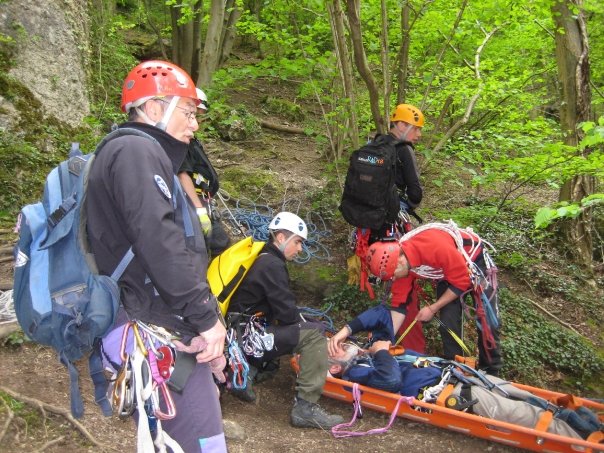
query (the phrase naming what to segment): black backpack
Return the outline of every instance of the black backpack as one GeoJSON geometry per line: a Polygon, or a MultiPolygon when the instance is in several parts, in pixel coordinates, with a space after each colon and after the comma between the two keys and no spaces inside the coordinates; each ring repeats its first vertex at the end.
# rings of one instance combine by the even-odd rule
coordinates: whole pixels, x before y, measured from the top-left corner
{"type": "Polygon", "coordinates": [[[345,220],[350,224],[356,227],[378,230],[386,223],[394,223],[399,211],[399,198],[395,183],[396,169],[396,140],[389,135],[378,135],[375,139],[352,153],[339,208],[345,220]]]}

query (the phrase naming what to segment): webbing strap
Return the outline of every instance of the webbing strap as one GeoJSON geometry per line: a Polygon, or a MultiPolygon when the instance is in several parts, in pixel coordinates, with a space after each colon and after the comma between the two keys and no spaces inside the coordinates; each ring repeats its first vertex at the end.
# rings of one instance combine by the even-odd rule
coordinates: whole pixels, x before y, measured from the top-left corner
{"type": "Polygon", "coordinates": [[[574,410],[583,405],[581,401],[575,396],[570,394],[566,394],[566,395],[551,399],[550,402],[558,406],[561,406],[569,409],[574,410]]]}
{"type": "Polygon", "coordinates": [[[116,267],[114,271],[110,277],[116,281],[120,279],[127,267],[134,257],[135,255],[133,251],[132,247],[130,247],[125,254],[118,265],[116,267]]]}
{"type": "Polygon", "coordinates": [[[384,427],[371,429],[367,431],[351,431],[343,430],[343,428],[351,427],[355,422],[361,410],[361,392],[358,383],[354,383],[352,391],[354,411],[351,421],[347,423],[341,423],[331,428],[331,433],[335,438],[354,437],[384,433],[390,428],[394,421],[398,412],[400,406],[403,402],[411,406],[414,401],[414,397],[400,396],[390,416],[388,424],[384,427]]]}
{"type": "Polygon", "coordinates": [[[70,380],[70,390],[71,412],[75,419],[83,418],[84,411],[83,402],[79,386],[79,375],[78,371],[72,362],[66,358],[64,351],[59,354],[59,360],[67,368],[70,380]]]}
{"type": "Polygon", "coordinates": [[[538,431],[543,431],[543,432],[547,431],[548,428],[550,424],[553,419],[554,414],[550,411],[548,410],[544,410],[540,416],[538,421],[534,429],[538,431]]]}
{"type": "Polygon", "coordinates": [[[368,242],[370,237],[371,231],[370,229],[361,228],[357,228],[356,232],[357,240],[355,254],[359,257],[361,265],[360,280],[360,291],[362,292],[367,291],[371,301],[375,298],[373,288],[369,282],[369,277],[368,267],[365,259],[368,249],[368,242]]]}
{"type": "Polygon", "coordinates": [[[180,198],[180,202],[183,220],[185,232],[185,236],[190,238],[194,236],[193,225],[191,216],[190,212],[188,208],[188,203],[183,190],[179,181],[176,175],[174,175],[174,186],[175,198],[174,202],[176,208],[176,197],[180,198]]]}
{"type": "Polygon", "coordinates": [[[107,394],[109,383],[104,374],[102,360],[100,350],[100,343],[98,340],[89,358],[89,370],[92,381],[94,385],[95,403],[100,406],[104,416],[109,417],[112,415],[112,408],[107,396],[107,394]]]}
{"type": "Polygon", "coordinates": [[[587,442],[600,443],[604,440],[604,432],[602,431],[594,431],[588,436],[586,440],[587,442]]]}

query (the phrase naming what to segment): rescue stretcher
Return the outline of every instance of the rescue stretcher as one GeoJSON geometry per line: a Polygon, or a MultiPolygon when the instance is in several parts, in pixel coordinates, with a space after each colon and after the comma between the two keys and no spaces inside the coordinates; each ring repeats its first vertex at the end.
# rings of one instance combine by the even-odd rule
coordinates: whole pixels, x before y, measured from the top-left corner
{"type": "MultiPolygon", "coordinates": [[[[425,423],[464,434],[528,450],[543,452],[604,452],[604,438],[604,434],[600,432],[595,433],[587,440],[571,438],[546,432],[546,428],[528,428],[505,422],[444,407],[436,404],[414,399],[412,405],[404,403],[399,404],[397,416],[416,422],[425,423]]],[[[388,414],[393,413],[401,396],[399,395],[360,385],[361,406],[388,414]]],[[[353,403],[353,383],[338,378],[328,377],[323,390],[323,395],[338,400],[353,403]]],[[[511,383],[516,387],[530,392],[549,401],[561,399],[568,395],[516,383],[511,383]]],[[[587,399],[574,397],[576,402],[595,412],[604,423],[604,404],[587,399]]],[[[299,368],[295,357],[291,363],[295,371],[299,368]]]]}

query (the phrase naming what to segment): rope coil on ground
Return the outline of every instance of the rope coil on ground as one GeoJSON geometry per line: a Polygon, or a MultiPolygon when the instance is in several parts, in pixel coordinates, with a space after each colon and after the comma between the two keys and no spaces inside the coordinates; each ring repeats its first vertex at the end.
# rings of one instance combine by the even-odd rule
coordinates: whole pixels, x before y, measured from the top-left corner
{"type": "Polygon", "coordinates": [[[17,321],[13,301],[13,289],[8,291],[0,291],[0,324],[4,324],[11,323],[17,321]]]}
{"type": "MultiPolygon", "coordinates": [[[[301,204],[300,200],[290,198],[285,200],[278,211],[272,208],[267,204],[258,203],[247,198],[235,199],[221,188],[217,197],[223,205],[220,210],[221,218],[232,226],[234,230],[246,236],[252,236],[254,240],[268,242],[270,235],[268,227],[273,217],[280,211],[289,211],[299,215],[301,204]],[[227,206],[227,201],[234,203],[235,207],[227,206]]],[[[312,259],[327,260],[331,257],[326,246],[320,241],[332,234],[327,228],[324,220],[318,213],[309,211],[304,219],[308,229],[308,239],[303,243],[302,252],[293,260],[299,264],[305,264],[312,259]]]]}

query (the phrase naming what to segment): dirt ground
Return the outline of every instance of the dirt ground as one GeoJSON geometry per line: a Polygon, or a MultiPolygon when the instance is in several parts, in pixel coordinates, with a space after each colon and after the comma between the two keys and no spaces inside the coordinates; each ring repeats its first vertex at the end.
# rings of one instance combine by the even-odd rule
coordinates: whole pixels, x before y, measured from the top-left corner
{"type": "MultiPolygon", "coordinates": [[[[289,412],[291,407],[295,375],[285,363],[274,378],[256,386],[258,397],[256,403],[245,403],[226,393],[221,398],[224,419],[236,422],[244,431],[243,439],[227,440],[229,452],[306,452],[310,451],[363,452],[401,451],[414,452],[479,452],[510,453],[518,450],[501,445],[398,418],[388,432],[384,434],[346,439],[335,439],[329,432],[313,429],[299,429],[289,426],[289,412]]],[[[36,451],[49,442],[62,438],[59,442],[41,450],[47,452],[94,452],[118,450],[124,452],[136,450],[134,423],[130,421],[121,421],[116,417],[104,418],[94,403],[90,381],[84,368],[81,373],[82,389],[87,411],[81,423],[103,447],[93,445],[62,416],[45,415],[37,409],[12,420],[0,444],[0,451],[18,453],[36,451]]],[[[0,347],[0,386],[31,398],[69,410],[68,375],[51,350],[30,343],[16,348],[0,347]]],[[[366,430],[386,426],[388,415],[365,410],[363,418],[354,427],[358,430],[366,430]]],[[[352,415],[352,406],[322,397],[321,404],[329,411],[340,414],[348,421],[352,415]]],[[[0,426],[4,426],[8,419],[6,408],[0,408],[0,426]]]]}

